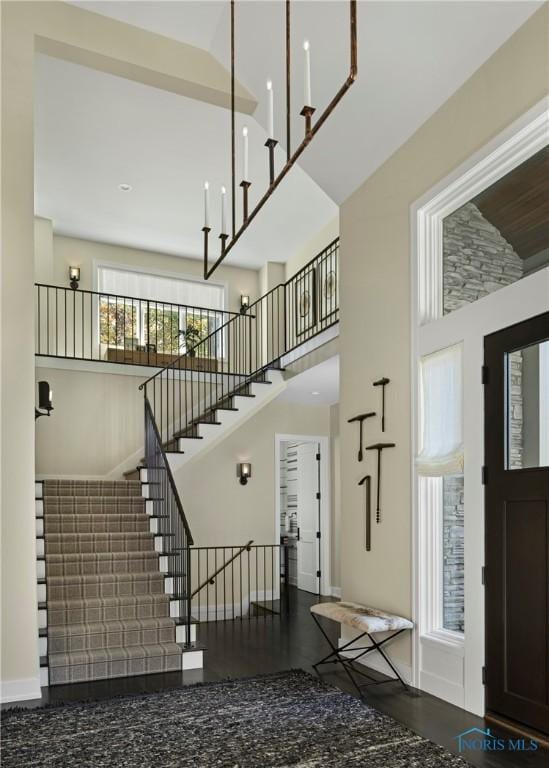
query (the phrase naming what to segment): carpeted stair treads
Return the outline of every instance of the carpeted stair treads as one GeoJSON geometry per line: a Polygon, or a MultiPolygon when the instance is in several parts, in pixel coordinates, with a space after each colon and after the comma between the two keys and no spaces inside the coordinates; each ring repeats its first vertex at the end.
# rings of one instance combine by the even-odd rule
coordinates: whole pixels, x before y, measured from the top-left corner
{"type": "Polygon", "coordinates": [[[43,502],[47,612],[48,663],[50,685],[179,670],[182,666],[181,648],[176,643],[176,625],[170,614],[170,599],[164,589],[164,576],[159,569],[159,557],[155,549],[140,481],[91,481],[47,480],[43,484],[43,502]]]}

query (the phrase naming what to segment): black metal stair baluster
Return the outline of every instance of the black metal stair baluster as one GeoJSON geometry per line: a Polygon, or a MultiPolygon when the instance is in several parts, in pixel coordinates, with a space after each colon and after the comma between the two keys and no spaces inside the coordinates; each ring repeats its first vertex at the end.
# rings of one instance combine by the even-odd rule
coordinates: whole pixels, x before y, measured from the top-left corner
{"type": "Polygon", "coordinates": [[[58,347],[59,345],[58,332],[59,334],[58,327],[58,289],[56,286],[55,291],[55,355],[57,356],[59,355],[59,351],[58,347]]]}
{"type": "Polygon", "coordinates": [[[243,591],[242,568],[242,558],[241,555],[238,559],[239,574],[240,604],[240,619],[243,620],[243,591]]]}
{"type": "MultiPolygon", "coordinates": [[[[267,590],[268,582],[269,571],[268,560],[268,548],[266,545],[262,545],[262,549],[264,568],[263,595],[263,599],[262,603],[265,609],[267,608],[268,602],[268,588],[267,590]]],[[[264,610],[263,613],[263,619],[267,614],[267,610],[264,610]]]]}
{"type": "MultiPolygon", "coordinates": [[[[226,567],[223,570],[223,616],[224,622],[227,618],[227,614],[226,591],[226,567]]],[[[225,550],[223,547],[223,562],[226,562],[225,554],[225,550]]]]}
{"type": "MultiPolygon", "coordinates": [[[[198,554],[197,558],[198,564],[198,568],[197,583],[200,583],[202,579],[200,564],[201,554],[201,550],[199,549],[197,550],[198,554]]],[[[201,589],[198,593],[198,620],[201,621],[201,589]]]]}
{"type": "MultiPolygon", "coordinates": [[[[210,583],[207,579],[206,584],[206,621],[209,621],[210,613],[210,583]]],[[[210,578],[209,577],[210,570],[209,567],[209,550],[210,549],[206,548],[206,579],[210,578]]]]}
{"type": "Polygon", "coordinates": [[[46,325],[47,341],[47,354],[49,357],[50,351],[50,327],[49,329],[50,321],[50,292],[48,288],[46,291],[46,311],[47,315],[46,319],[47,327],[46,325]]]}
{"type": "Polygon", "coordinates": [[[271,610],[272,612],[274,608],[274,557],[273,546],[269,547],[270,551],[271,561],[271,610]]]}
{"type": "Polygon", "coordinates": [[[250,562],[250,553],[252,547],[248,546],[246,552],[247,550],[247,579],[248,601],[248,616],[251,616],[251,585],[250,562]]]}
{"type": "MultiPolygon", "coordinates": [[[[217,623],[218,617],[218,581],[217,577],[218,576],[214,577],[215,603],[215,620],[217,623]]],[[[214,551],[214,572],[217,573],[217,546],[214,551]]]]}
{"type": "Polygon", "coordinates": [[[233,620],[235,617],[235,602],[234,579],[234,557],[233,559],[234,552],[234,548],[231,547],[231,564],[230,562],[231,568],[231,602],[232,608],[231,612],[233,620]]]}

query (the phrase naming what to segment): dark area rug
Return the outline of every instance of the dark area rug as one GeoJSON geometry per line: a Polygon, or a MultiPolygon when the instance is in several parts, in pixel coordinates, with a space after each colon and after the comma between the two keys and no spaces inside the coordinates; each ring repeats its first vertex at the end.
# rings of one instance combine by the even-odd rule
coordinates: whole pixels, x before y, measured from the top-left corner
{"type": "Polygon", "coordinates": [[[245,768],[272,768],[286,766],[309,768],[356,766],[363,768],[464,768],[467,764],[460,758],[408,730],[395,721],[335,688],[300,670],[249,679],[193,685],[166,692],[27,710],[6,710],[2,717],[2,768],[24,768],[28,766],[150,768],[197,768],[214,766],[245,768]]]}

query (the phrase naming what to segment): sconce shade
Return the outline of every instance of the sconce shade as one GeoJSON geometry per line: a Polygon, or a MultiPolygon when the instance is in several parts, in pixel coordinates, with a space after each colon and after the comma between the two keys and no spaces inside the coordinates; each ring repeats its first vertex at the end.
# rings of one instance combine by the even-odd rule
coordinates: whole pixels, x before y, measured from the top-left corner
{"type": "Polygon", "coordinates": [[[40,381],[38,384],[39,404],[39,408],[46,410],[53,410],[52,401],[52,393],[50,389],[49,383],[46,381],[40,381]]]}
{"type": "Polygon", "coordinates": [[[247,462],[242,462],[237,464],[237,475],[242,485],[247,485],[248,479],[252,476],[251,463],[247,462]]]}
{"type": "Polygon", "coordinates": [[[69,268],[70,287],[74,289],[78,288],[79,280],[80,282],[80,268],[71,266],[69,268]]]}

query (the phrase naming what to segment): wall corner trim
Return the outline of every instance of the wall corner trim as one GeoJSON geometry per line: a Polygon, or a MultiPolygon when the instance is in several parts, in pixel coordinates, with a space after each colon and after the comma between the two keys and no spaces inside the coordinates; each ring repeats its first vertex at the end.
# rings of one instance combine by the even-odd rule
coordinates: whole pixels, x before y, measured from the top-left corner
{"type": "Polygon", "coordinates": [[[35,677],[10,680],[4,680],[0,681],[0,703],[14,702],[41,698],[40,676],[35,677]]]}

